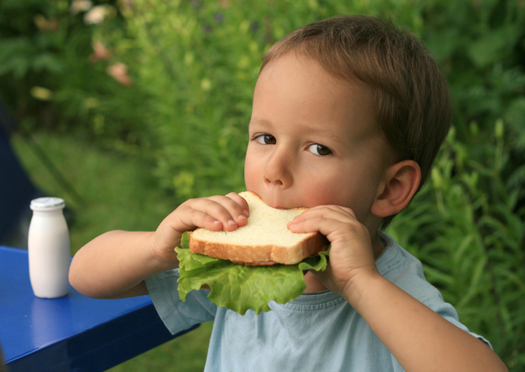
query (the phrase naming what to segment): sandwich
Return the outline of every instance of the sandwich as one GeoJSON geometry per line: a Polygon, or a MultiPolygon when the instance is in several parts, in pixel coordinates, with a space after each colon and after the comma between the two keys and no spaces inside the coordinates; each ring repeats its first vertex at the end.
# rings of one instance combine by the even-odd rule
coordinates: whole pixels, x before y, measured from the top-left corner
{"type": "Polygon", "coordinates": [[[324,270],[327,266],[328,244],[327,238],[319,233],[292,233],[287,227],[288,222],[303,212],[306,208],[276,209],[269,206],[256,194],[249,192],[239,193],[248,202],[250,213],[247,225],[230,232],[222,231],[212,231],[200,228],[184,236],[180,248],[176,248],[180,262],[179,269],[178,289],[180,298],[184,301],[188,292],[202,288],[210,289],[208,296],[212,302],[219,306],[234,310],[243,316],[249,308],[258,314],[262,311],[270,311],[269,302],[274,301],[281,304],[291,301],[302,293],[306,287],[303,276],[305,271],[312,269],[318,271],[324,270]]]}

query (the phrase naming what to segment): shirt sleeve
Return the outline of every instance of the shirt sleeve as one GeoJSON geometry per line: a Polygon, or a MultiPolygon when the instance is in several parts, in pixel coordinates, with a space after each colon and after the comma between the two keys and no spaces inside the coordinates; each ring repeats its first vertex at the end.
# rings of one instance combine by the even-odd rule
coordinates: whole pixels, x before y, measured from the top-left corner
{"type": "Polygon", "coordinates": [[[187,329],[195,325],[208,321],[214,320],[217,308],[207,297],[209,290],[191,291],[186,297],[186,301],[182,301],[179,297],[177,279],[180,277],[177,269],[161,273],[146,279],[146,285],[153,303],[160,317],[169,331],[174,334],[187,329]]]}
{"type": "Polygon", "coordinates": [[[459,321],[459,317],[455,308],[449,303],[445,302],[443,297],[439,290],[427,281],[425,278],[421,262],[405,250],[400,247],[396,243],[393,248],[398,248],[389,253],[397,252],[391,258],[383,275],[389,280],[434,311],[453,324],[475,337],[479,339],[492,348],[490,342],[483,337],[472,332],[463,324],[459,321]]]}
{"type": "Polygon", "coordinates": [[[430,298],[425,301],[422,301],[424,304],[436,312],[444,318],[461,329],[482,341],[492,349],[493,349],[491,344],[488,340],[481,336],[475,333],[470,331],[466,326],[459,321],[459,317],[457,312],[455,308],[450,304],[446,302],[442,299],[441,294],[437,297],[430,298]]]}

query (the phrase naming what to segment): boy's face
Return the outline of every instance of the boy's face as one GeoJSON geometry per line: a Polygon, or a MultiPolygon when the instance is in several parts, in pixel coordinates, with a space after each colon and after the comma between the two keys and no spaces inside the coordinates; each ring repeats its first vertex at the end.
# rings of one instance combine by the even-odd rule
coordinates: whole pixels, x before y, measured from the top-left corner
{"type": "Polygon", "coordinates": [[[329,74],[315,60],[297,55],[292,52],[278,58],[263,69],[255,87],[252,116],[249,127],[250,138],[245,161],[245,179],[247,190],[257,193],[269,205],[278,208],[309,207],[334,204],[351,208],[362,223],[369,226],[376,221],[370,212],[370,206],[378,194],[388,163],[387,146],[374,120],[369,90],[360,83],[351,84],[329,74]]]}

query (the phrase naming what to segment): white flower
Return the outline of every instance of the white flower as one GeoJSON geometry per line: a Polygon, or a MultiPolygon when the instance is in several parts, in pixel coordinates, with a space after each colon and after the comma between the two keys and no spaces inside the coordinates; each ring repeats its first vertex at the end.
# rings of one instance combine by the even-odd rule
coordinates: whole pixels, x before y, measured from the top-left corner
{"type": "Polygon", "coordinates": [[[104,19],[109,13],[109,6],[105,5],[99,5],[94,7],[88,12],[84,15],[84,22],[87,24],[96,24],[101,23],[104,19]]]}

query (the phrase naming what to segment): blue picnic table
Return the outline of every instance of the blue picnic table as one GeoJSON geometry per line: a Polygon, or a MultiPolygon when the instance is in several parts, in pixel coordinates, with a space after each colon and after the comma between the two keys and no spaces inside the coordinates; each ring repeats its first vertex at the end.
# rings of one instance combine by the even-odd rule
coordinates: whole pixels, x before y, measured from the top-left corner
{"type": "Polygon", "coordinates": [[[55,299],[43,299],[35,297],[30,286],[27,250],[0,246],[0,343],[9,372],[70,371],[94,372],[108,369],[191,330],[173,335],[166,329],[155,310],[149,296],[112,300],[99,300],[85,297],[71,287],[68,296],[55,299]]]}

